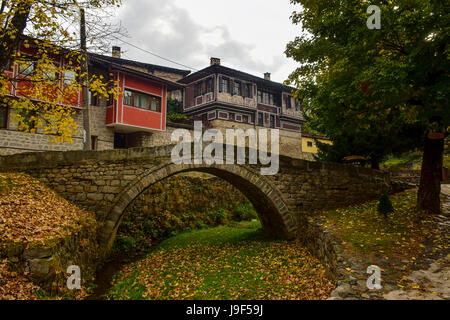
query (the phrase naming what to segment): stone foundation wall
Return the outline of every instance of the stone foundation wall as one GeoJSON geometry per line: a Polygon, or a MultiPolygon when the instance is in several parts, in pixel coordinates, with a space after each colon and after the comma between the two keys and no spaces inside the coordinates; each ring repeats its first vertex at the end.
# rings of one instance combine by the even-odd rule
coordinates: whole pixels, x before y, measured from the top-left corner
{"type": "MultiPolygon", "coordinates": [[[[0,155],[4,155],[27,152],[56,151],[83,150],[83,114],[82,110],[76,110],[74,117],[77,124],[77,128],[73,135],[73,143],[52,143],[50,135],[44,135],[42,129],[38,129],[36,134],[25,133],[17,130],[17,125],[14,121],[14,111],[10,110],[8,117],[8,129],[0,129],[0,155]]],[[[114,130],[105,126],[106,114],[106,99],[100,99],[99,106],[90,106],[91,136],[97,136],[98,145],[96,150],[106,150],[114,148],[114,130]]]]}
{"type": "Polygon", "coordinates": [[[66,286],[66,282],[68,275],[66,273],[67,267],[71,265],[76,265],[80,267],[82,280],[82,285],[88,282],[94,278],[96,269],[101,260],[99,247],[96,236],[97,232],[97,225],[91,225],[83,228],[78,232],[72,233],[61,240],[51,242],[46,244],[32,243],[3,243],[0,247],[0,258],[8,258],[9,269],[14,270],[20,273],[26,273],[28,278],[45,290],[49,294],[54,295],[58,294],[69,295],[76,293],[68,290],[66,286]]]}
{"type": "Polygon", "coordinates": [[[181,212],[194,211],[201,212],[220,207],[227,210],[233,210],[236,205],[248,201],[242,193],[223,179],[208,175],[185,174],[171,177],[150,187],[133,202],[127,209],[127,214],[139,213],[140,211],[145,210],[151,214],[157,211],[181,212]]]}

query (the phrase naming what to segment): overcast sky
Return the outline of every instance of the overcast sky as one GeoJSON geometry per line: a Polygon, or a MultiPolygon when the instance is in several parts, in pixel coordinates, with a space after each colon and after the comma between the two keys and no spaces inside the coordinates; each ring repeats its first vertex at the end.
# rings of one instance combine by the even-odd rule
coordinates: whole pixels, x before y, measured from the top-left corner
{"type": "MultiPolygon", "coordinates": [[[[222,65],[241,70],[262,77],[264,72],[272,72],[272,80],[280,82],[284,81],[297,65],[294,61],[286,58],[284,51],[287,43],[301,33],[301,28],[292,24],[289,18],[295,7],[287,0],[146,0],[123,0],[123,6],[116,11],[116,15],[131,36],[126,41],[180,63],[196,69],[208,67],[210,57],[221,57],[222,65]]],[[[121,46],[125,52],[122,57],[128,59],[186,69],[157,58],[118,41],[112,44],[121,46]]]]}

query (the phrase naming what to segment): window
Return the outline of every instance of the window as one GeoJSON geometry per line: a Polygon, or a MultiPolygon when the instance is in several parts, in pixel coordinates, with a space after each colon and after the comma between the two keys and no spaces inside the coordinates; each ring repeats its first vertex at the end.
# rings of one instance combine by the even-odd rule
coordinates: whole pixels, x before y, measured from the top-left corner
{"type": "Polygon", "coordinates": [[[132,96],[132,92],[130,91],[125,91],[124,94],[124,105],[132,106],[133,105],[132,96]]]}
{"type": "Polygon", "coordinates": [[[242,96],[242,83],[239,81],[234,81],[234,87],[233,94],[236,95],[242,96]]]}
{"type": "Polygon", "coordinates": [[[258,103],[260,103],[270,105],[274,105],[274,96],[275,95],[264,92],[258,91],[258,103]]]}
{"type": "Polygon", "coordinates": [[[249,121],[249,117],[247,115],[243,115],[242,118],[242,122],[244,123],[248,123],[249,121]]]}
{"type": "Polygon", "coordinates": [[[195,85],[195,97],[196,97],[207,94],[208,93],[213,92],[213,80],[214,79],[210,78],[203,81],[197,82],[195,85]]]}
{"type": "Polygon", "coordinates": [[[225,77],[220,77],[219,84],[219,92],[228,93],[230,93],[229,79],[225,77]]]}
{"type": "Polygon", "coordinates": [[[8,109],[6,106],[5,106],[0,106],[0,128],[7,128],[8,109]]]}
{"type": "Polygon", "coordinates": [[[70,85],[74,82],[76,81],[76,75],[75,71],[71,70],[66,70],[64,73],[64,84],[66,85],[70,85]]]}
{"type": "Polygon", "coordinates": [[[262,113],[258,113],[258,125],[260,126],[264,126],[264,114],[262,113]]]}
{"type": "Polygon", "coordinates": [[[125,90],[124,95],[124,105],[132,106],[138,108],[146,110],[151,110],[157,112],[161,112],[161,97],[152,96],[147,94],[135,92],[129,90],[125,90]]]}
{"type": "Polygon", "coordinates": [[[206,93],[214,92],[213,91],[213,79],[211,78],[209,79],[207,79],[206,82],[206,93]]]}
{"type": "Polygon", "coordinates": [[[22,61],[19,65],[18,74],[24,76],[30,76],[34,73],[35,67],[35,61],[30,60],[28,61],[22,61]]]}
{"type": "Polygon", "coordinates": [[[149,109],[150,101],[150,96],[145,94],[139,93],[134,93],[134,102],[133,106],[137,108],[144,109],[149,109]]]}
{"type": "Polygon", "coordinates": [[[161,112],[161,99],[160,97],[156,97],[152,96],[151,99],[151,109],[152,111],[161,112]]]}
{"type": "Polygon", "coordinates": [[[270,115],[270,128],[275,128],[275,117],[274,115],[270,115]]]}
{"type": "Polygon", "coordinates": [[[243,93],[243,97],[253,98],[253,88],[252,84],[246,83],[245,82],[242,86],[243,93]]]}
{"type": "Polygon", "coordinates": [[[309,141],[307,143],[308,148],[309,147],[313,147],[313,142],[309,141]]]}
{"type": "Polygon", "coordinates": [[[91,136],[91,150],[97,150],[98,144],[98,137],[96,136],[91,136]]]}
{"type": "Polygon", "coordinates": [[[203,95],[202,94],[202,82],[199,82],[195,84],[195,97],[203,95]]]}
{"type": "Polygon", "coordinates": [[[291,102],[291,96],[287,95],[285,97],[286,108],[289,109],[293,108],[292,107],[291,102]]]}

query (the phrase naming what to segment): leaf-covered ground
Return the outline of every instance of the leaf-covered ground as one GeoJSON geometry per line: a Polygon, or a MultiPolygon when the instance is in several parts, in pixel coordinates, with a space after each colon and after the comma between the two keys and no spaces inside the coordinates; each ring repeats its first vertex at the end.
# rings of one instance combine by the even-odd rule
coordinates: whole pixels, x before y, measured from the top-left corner
{"type": "Polygon", "coordinates": [[[328,281],[324,269],[317,259],[311,256],[306,249],[297,242],[292,242],[266,239],[258,222],[249,222],[183,233],[165,241],[154,251],[149,254],[145,259],[127,266],[118,274],[108,295],[108,299],[227,299],[326,299],[333,287],[328,281]]]}
{"type": "MultiPolygon", "coordinates": [[[[343,241],[345,255],[348,257],[347,261],[361,261],[363,266],[361,279],[367,278],[365,271],[368,265],[374,264],[381,268],[383,283],[383,291],[388,292],[399,289],[404,290],[426,290],[415,281],[410,280],[408,275],[415,270],[428,269],[430,263],[435,262],[439,264],[441,259],[450,253],[450,234],[446,231],[445,224],[440,224],[438,217],[416,210],[417,189],[412,189],[390,196],[394,210],[385,217],[377,211],[378,201],[373,201],[360,205],[325,212],[328,222],[328,227],[332,228],[343,241]]],[[[356,267],[349,264],[347,270],[349,275],[358,278],[356,267]]],[[[446,204],[449,199],[443,198],[441,203],[446,204]]],[[[362,288],[367,290],[364,284],[362,288]]],[[[436,294],[432,289],[431,293],[436,294]]]]}
{"type": "Polygon", "coordinates": [[[94,217],[66,200],[57,195],[54,191],[46,187],[39,181],[25,174],[19,173],[2,173],[0,176],[0,243],[13,242],[30,242],[43,243],[63,237],[84,225],[94,223],[94,217]]]}
{"type": "Polygon", "coordinates": [[[47,298],[42,296],[42,290],[27,278],[27,273],[23,273],[11,267],[19,260],[20,256],[11,255],[11,252],[21,252],[17,248],[25,248],[29,246],[53,246],[72,233],[76,232],[85,226],[95,229],[95,220],[93,215],[80,209],[60,196],[37,180],[23,173],[0,173],[0,300],[31,299],[47,298]]]}
{"type": "MultiPolygon", "coordinates": [[[[336,226],[339,233],[343,240],[353,245],[359,252],[366,253],[376,253],[382,255],[398,255],[413,261],[415,260],[414,254],[424,247],[423,242],[432,221],[432,217],[421,212],[417,212],[415,208],[416,204],[417,190],[413,189],[391,196],[394,212],[390,213],[385,217],[381,214],[377,212],[377,207],[378,201],[373,201],[360,205],[350,206],[346,208],[336,210],[332,210],[325,213],[332,224],[336,226]]],[[[439,238],[438,233],[435,238],[439,238]]]]}

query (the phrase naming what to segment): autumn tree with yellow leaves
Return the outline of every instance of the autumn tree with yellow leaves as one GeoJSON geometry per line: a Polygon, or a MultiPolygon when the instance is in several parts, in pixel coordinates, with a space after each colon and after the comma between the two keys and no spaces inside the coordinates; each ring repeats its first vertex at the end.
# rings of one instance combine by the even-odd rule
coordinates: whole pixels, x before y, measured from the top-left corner
{"type": "MultiPolygon", "coordinates": [[[[72,138],[77,129],[77,124],[73,117],[75,113],[74,105],[78,105],[79,96],[82,86],[81,79],[86,79],[90,91],[95,95],[108,97],[117,95],[113,81],[103,75],[90,74],[88,78],[82,72],[81,66],[85,61],[85,56],[80,52],[78,29],[74,26],[78,22],[80,10],[96,10],[120,5],[121,0],[92,0],[88,1],[70,0],[2,0],[0,7],[0,108],[8,107],[19,130],[31,133],[39,132],[49,135],[52,142],[73,142],[72,138]]],[[[98,38],[107,38],[98,36],[102,28],[110,35],[111,29],[99,24],[90,29],[96,30],[98,38]]],[[[96,39],[89,39],[92,44],[96,39]]]]}

